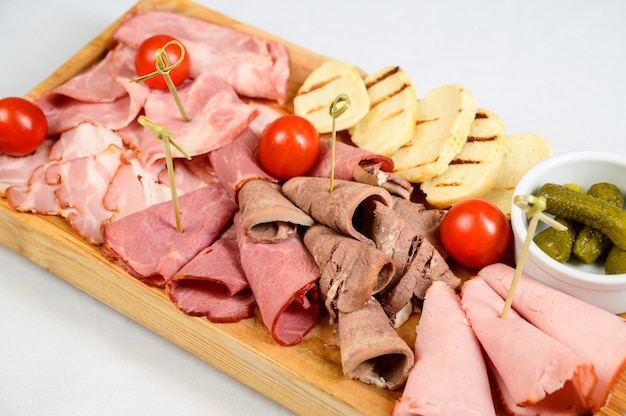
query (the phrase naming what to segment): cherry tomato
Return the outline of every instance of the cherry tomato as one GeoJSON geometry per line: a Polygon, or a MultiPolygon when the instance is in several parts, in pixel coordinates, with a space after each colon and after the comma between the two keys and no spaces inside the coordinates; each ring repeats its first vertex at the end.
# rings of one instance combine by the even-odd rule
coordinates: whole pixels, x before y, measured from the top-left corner
{"type": "Polygon", "coordinates": [[[33,152],[43,141],[46,138],[48,130],[48,123],[45,115],[39,106],[26,99],[18,97],[8,97],[0,100],[0,152],[4,153],[11,156],[24,156],[33,152]]]}
{"type": "Polygon", "coordinates": [[[266,171],[276,178],[285,180],[297,176],[301,176],[311,169],[318,157],[320,146],[319,133],[313,124],[305,118],[295,115],[286,115],[278,118],[267,126],[261,138],[259,146],[259,157],[262,165],[266,171]]]}
{"type": "Polygon", "coordinates": [[[451,257],[464,266],[474,269],[478,269],[497,262],[501,259],[508,249],[511,233],[510,225],[506,217],[498,207],[490,202],[482,199],[466,199],[452,206],[444,217],[440,227],[440,237],[444,248],[451,257]]]}
{"type": "MultiPolygon", "coordinates": [[[[149,37],[140,44],[135,56],[135,67],[136,71],[139,76],[147,75],[156,71],[156,59],[155,54],[156,50],[163,47],[166,43],[176,39],[168,35],[159,34],[149,37]]],[[[186,80],[189,75],[191,62],[187,50],[185,50],[185,56],[179,65],[170,71],[169,74],[175,86],[179,85],[186,80]]],[[[150,87],[154,89],[168,89],[167,85],[163,76],[159,75],[143,81],[150,87]]],[[[165,51],[172,65],[180,59],[181,53],[179,46],[175,44],[171,44],[166,47],[165,51]]]]}

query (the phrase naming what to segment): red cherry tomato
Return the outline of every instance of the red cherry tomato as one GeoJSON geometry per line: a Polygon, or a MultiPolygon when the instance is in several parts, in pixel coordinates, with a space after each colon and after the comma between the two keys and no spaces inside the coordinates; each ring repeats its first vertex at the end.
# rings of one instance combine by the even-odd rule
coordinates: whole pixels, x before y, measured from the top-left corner
{"type": "Polygon", "coordinates": [[[18,97],[8,97],[0,100],[0,152],[4,153],[11,156],[24,156],[33,152],[43,141],[46,138],[48,130],[48,123],[45,115],[39,106],[26,99],[18,97]]]}
{"type": "Polygon", "coordinates": [[[259,146],[259,158],[264,169],[274,177],[285,180],[296,176],[300,176],[309,171],[318,158],[320,145],[319,133],[313,124],[305,118],[295,115],[287,115],[278,118],[267,126],[261,138],[259,146]]]}
{"type": "MultiPolygon", "coordinates": [[[[139,76],[147,75],[156,71],[156,60],[155,53],[157,49],[161,48],[167,43],[175,39],[168,35],[161,34],[152,36],[143,41],[140,45],[135,56],[135,67],[136,71],[139,76]]],[[[179,65],[170,71],[169,74],[175,86],[179,85],[186,80],[189,75],[191,61],[186,49],[184,58],[179,65]]],[[[177,63],[181,56],[181,50],[177,44],[171,44],[166,47],[165,52],[166,52],[171,64],[177,63]]],[[[150,87],[154,89],[168,89],[167,85],[163,76],[159,75],[143,81],[150,87]]]]}
{"type": "Polygon", "coordinates": [[[498,262],[506,252],[510,241],[511,229],[507,218],[499,208],[490,202],[482,199],[466,199],[452,206],[444,217],[440,227],[440,237],[444,248],[451,257],[464,266],[474,269],[479,269],[490,264],[498,262]]]}

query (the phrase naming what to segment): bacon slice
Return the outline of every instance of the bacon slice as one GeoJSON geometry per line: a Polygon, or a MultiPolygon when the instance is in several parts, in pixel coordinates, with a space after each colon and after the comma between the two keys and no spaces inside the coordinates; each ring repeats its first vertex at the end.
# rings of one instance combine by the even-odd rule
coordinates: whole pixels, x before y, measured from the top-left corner
{"type": "Polygon", "coordinates": [[[127,216],[117,221],[105,224],[103,228],[104,244],[101,248],[102,254],[107,258],[122,265],[130,274],[148,285],[162,287],[187,263],[201,251],[210,245],[232,218],[236,209],[220,183],[206,186],[179,198],[179,207],[182,220],[183,232],[177,232],[172,202],[164,202],[127,216]]]}
{"type": "Polygon", "coordinates": [[[485,416],[495,414],[488,374],[480,345],[461,307],[459,296],[444,282],[434,281],[426,292],[415,340],[415,365],[409,375],[401,398],[393,405],[392,416],[422,415],[426,416],[465,415],[485,416]]]}
{"type": "Polygon", "coordinates": [[[264,98],[284,102],[286,98],[290,70],[289,57],[285,46],[277,41],[261,39],[248,33],[179,14],[160,11],[151,11],[133,15],[120,25],[113,35],[115,39],[136,49],[144,39],[159,33],[167,33],[182,42],[191,58],[191,77],[197,77],[200,73],[207,72],[232,86],[238,94],[251,97],[264,98]]]}
{"type": "MultiPolygon", "coordinates": [[[[626,364],[626,322],[620,317],[550,287],[522,273],[518,284],[512,306],[521,315],[538,328],[566,345],[593,364],[598,380],[589,400],[591,411],[595,413],[608,404],[611,392],[626,364]]],[[[495,264],[486,267],[479,271],[479,275],[503,298],[505,298],[515,270],[505,264],[495,264]]]]}
{"type": "Polygon", "coordinates": [[[571,348],[545,333],[524,319],[514,310],[510,310],[506,318],[499,317],[504,305],[504,300],[479,276],[464,282],[461,294],[461,305],[466,314],[474,332],[503,384],[497,385],[517,406],[530,407],[543,401],[552,395],[559,397],[559,401],[565,400],[565,407],[554,411],[565,411],[571,409],[586,411],[585,400],[589,395],[597,379],[591,362],[571,348]]]}
{"type": "Polygon", "coordinates": [[[338,329],[342,369],[345,376],[352,379],[357,379],[367,384],[373,384],[386,389],[393,390],[403,386],[414,363],[414,355],[411,349],[393,328],[383,309],[373,297],[363,307],[348,313],[339,311],[338,316],[338,329]]]}
{"type": "Polygon", "coordinates": [[[232,224],[218,240],[199,253],[176,274],[166,285],[166,293],[182,312],[194,316],[206,316],[210,321],[219,323],[230,322],[235,322],[252,316],[256,303],[245,274],[242,268],[235,229],[232,224]]]}
{"type": "Polygon", "coordinates": [[[57,139],[47,138],[40,145],[32,154],[26,156],[18,157],[11,156],[4,154],[0,154],[0,196],[5,196],[5,192],[9,187],[14,186],[22,188],[26,188],[33,171],[37,167],[49,162],[49,158],[50,150],[57,139]]]}
{"type": "Polygon", "coordinates": [[[318,300],[319,296],[318,288],[316,283],[320,275],[318,267],[298,235],[274,244],[255,243],[244,234],[241,222],[241,215],[239,211],[235,216],[234,222],[236,229],[242,264],[265,325],[276,342],[282,345],[293,345],[299,343],[308,332],[318,323],[320,311],[318,300]]]}

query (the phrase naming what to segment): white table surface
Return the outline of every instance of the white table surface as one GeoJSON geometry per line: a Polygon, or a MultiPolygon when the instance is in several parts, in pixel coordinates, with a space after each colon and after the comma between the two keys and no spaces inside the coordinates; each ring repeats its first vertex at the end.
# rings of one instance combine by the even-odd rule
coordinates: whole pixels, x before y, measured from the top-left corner
{"type": "MultiPolygon", "coordinates": [[[[370,73],[386,65],[401,65],[413,79],[419,97],[435,87],[450,83],[460,83],[475,94],[479,106],[492,110],[505,121],[508,133],[539,133],[551,141],[555,154],[576,150],[604,150],[626,154],[624,136],[626,132],[626,2],[621,0],[575,1],[428,1],[394,0],[363,2],[353,1],[199,0],[207,6],[327,56],[349,61],[370,73]]],[[[0,245],[0,414],[8,416],[43,415],[262,415],[291,415],[287,410],[4,247],[0,245]]],[[[135,3],[131,0],[0,0],[0,96],[24,95],[135,3]]]]}

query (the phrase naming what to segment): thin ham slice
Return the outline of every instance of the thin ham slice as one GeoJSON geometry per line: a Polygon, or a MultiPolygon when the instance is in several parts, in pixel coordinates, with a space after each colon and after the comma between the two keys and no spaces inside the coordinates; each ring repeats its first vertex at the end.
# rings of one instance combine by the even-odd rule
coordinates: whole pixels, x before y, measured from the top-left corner
{"type": "Polygon", "coordinates": [[[417,326],[414,350],[415,354],[415,365],[409,375],[401,398],[393,405],[392,416],[422,415],[427,416],[452,416],[465,415],[482,416],[495,415],[495,411],[487,369],[480,345],[461,307],[460,299],[453,289],[443,282],[433,282],[426,293],[419,322],[417,326]]]}
{"type": "Polygon", "coordinates": [[[585,402],[596,382],[597,378],[592,363],[571,348],[537,328],[512,309],[504,319],[500,315],[504,306],[504,300],[480,277],[474,277],[464,283],[461,293],[461,305],[467,316],[471,326],[502,383],[497,387],[519,407],[530,407],[543,401],[552,395],[556,395],[563,407],[554,411],[564,411],[588,412],[585,402]]]}
{"type": "Polygon", "coordinates": [[[242,268],[235,229],[232,224],[216,241],[197,255],[188,263],[167,283],[166,293],[182,312],[194,316],[206,316],[210,321],[218,323],[236,322],[242,319],[252,317],[256,303],[245,274],[242,268]]]}
{"type": "Polygon", "coordinates": [[[320,275],[318,267],[298,235],[274,244],[254,243],[243,233],[240,211],[235,216],[234,223],[236,227],[242,265],[259,308],[263,322],[275,341],[282,345],[293,345],[299,343],[310,330],[318,323],[320,313],[318,288],[316,283],[320,275]]]}
{"type": "Polygon", "coordinates": [[[29,179],[34,169],[48,162],[50,150],[57,139],[46,138],[34,152],[29,155],[20,157],[16,157],[5,154],[0,154],[0,196],[5,196],[6,189],[12,186],[23,188],[27,188],[29,179]]]}
{"type": "MultiPolygon", "coordinates": [[[[179,90],[180,99],[190,120],[184,122],[172,95],[167,91],[152,91],[146,100],[144,107],[146,117],[158,125],[165,126],[174,133],[172,137],[185,151],[190,156],[202,155],[226,145],[234,140],[248,125],[257,115],[257,110],[243,103],[231,87],[207,73],[202,73],[195,80],[179,90]]],[[[155,138],[153,133],[148,129],[144,130],[141,141],[141,155],[144,164],[148,169],[165,160],[165,152],[163,142],[155,138]]],[[[172,157],[179,158],[183,156],[178,149],[172,147],[172,157]]]]}
{"type": "MultiPolygon", "coordinates": [[[[590,397],[589,405],[592,412],[597,412],[608,404],[611,392],[626,364],[626,322],[620,317],[550,287],[522,273],[518,284],[512,306],[521,315],[538,328],[566,345],[593,364],[598,380],[597,384],[590,397]]],[[[505,264],[494,264],[480,270],[479,274],[501,297],[505,298],[515,270],[505,264]]]]}
{"type": "Polygon", "coordinates": [[[304,242],[307,248],[311,253],[321,273],[319,286],[332,322],[335,316],[335,310],[346,312],[352,312],[364,306],[371,297],[387,286],[394,273],[394,267],[393,260],[375,247],[347,236],[342,235],[321,224],[315,224],[307,229],[304,236],[304,242]]]}
{"type": "Polygon", "coordinates": [[[46,170],[57,162],[48,162],[38,166],[31,172],[27,186],[11,186],[6,189],[5,194],[8,203],[10,207],[17,211],[24,212],[28,212],[43,215],[58,215],[66,217],[75,210],[71,208],[62,209],[56,197],[57,184],[48,184],[46,181],[46,170]]]}
{"type": "Polygon", "coordinates": [[[323,224],[340,233],[354,238],[368,244],[375,244],[368,236],[373,216],[374,202],[378,201],[388,206],[394,204],[390,193],[382,188],[345,180],[335,180],[334,190],[329,193],[330,179],[318,177],[295,177],[284,183],[282,189],[284,194],[297,206],[319,223],[323,224]]]}
{"type": "Polygon", "coordinates": [[[104,151],[112,145],[120,149],[124,148],[121,136],[115,132],[107,128],[87,122],[78,125],[62,133],[51,149],[49,157],[51,161],[68,161],[77,158],[96,155],[104,151]]]}
{"type": "Polygon", "coordinates": [[[374,298],[370,298],[366,305],[352,312],[346,313],[340,311],[338,315],[338,328],[342,370],[344,375],[349,378],[358,380],[367,384],[373,384],[382,388],[393,390],[400,388],[406,381],[409,373],[414,363],[414,355],[412,350],[393,328],[383,309],[374,298]]]}
{"type": "Polygon", "coordinates": [[[274,243],[291,237],[296,234],[299,226],[310,227],[315,222],[307,215],[298,208],[281,193],[279,185],[263,180],[249,180],[243,185],[238,195],[239,205],[242,215],[242,226],[245,234],[253,241],[263,243],[274,243]]]}
{"type": "Polygon", "coordinates": [[[143,40],[155,34],[166,33],[178,39],[185,47],[191,59],[191,77],[197,77],[201,73],[209,73],[232,86],[238,94],[251,97],[264,98],[284,102],[286,98],[290,68],[288,52],[283,44],[273,40],[264,40],[245,32],[179,14],[162,11],[151,11],[135,14],[121,24],[113,34],[115,39],[133,48],[137,48],[143,40]]]}
{"type": "Polygon", "coordinates": [[[148,208],[125,217],[117,221],[105,224],[103,228],[104,242],[101,251],[105,257],[120,264],[132,275],[148,285],[162,287],[187,263],[201,251],[210,245],[232,218],[236,209],[220,183],[206,186],[179,198],[179,207],[182,220],[183,232],[177,232],[174,212],[171,201],[153,205],[148,208]]]}

